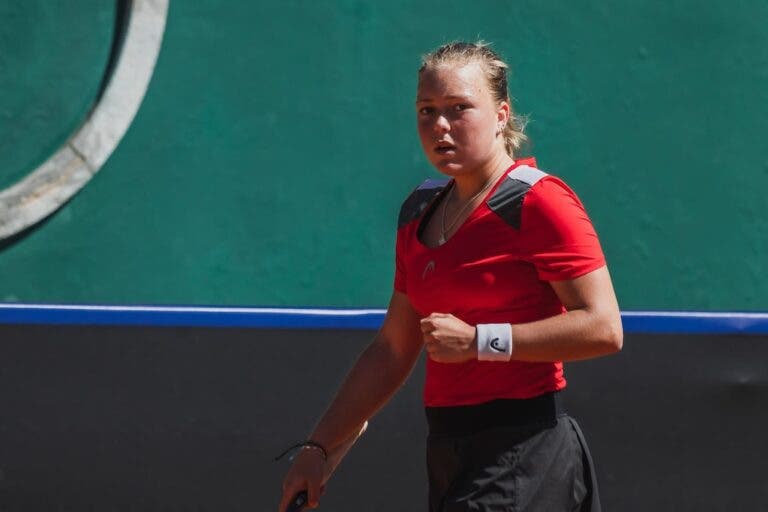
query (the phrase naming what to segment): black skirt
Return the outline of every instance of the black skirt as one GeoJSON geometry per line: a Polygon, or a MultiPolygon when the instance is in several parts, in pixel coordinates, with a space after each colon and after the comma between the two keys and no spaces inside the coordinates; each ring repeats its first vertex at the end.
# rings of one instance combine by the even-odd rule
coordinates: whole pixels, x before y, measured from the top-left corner
{"type": "Polygon", "coordinates": [[[537,398],[525,400],[500,400],[473,406],[427,408],[426,412],[430,430],[427,446],[427,462],[429,478],[429,512],[558,512],[563,511],[600,512],[600,505],[593,463],[582,433],[576,421],[566,415],[558,393],[550,393],[537,398]]]}

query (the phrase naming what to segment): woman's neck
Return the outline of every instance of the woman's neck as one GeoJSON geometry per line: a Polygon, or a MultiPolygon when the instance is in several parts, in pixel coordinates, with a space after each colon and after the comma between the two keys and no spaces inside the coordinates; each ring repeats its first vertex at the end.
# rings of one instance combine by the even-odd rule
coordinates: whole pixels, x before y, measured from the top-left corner
{"type": "Polygon", "coordinates": [[[469,199],[486,186],[490,180],[498,177],[500,173],[512,165],[514,161],[505,151],[503,154],[499,154],[477,170],[459,175],[454,177],[455,185],[455,194],[460,201],[464,201],[469,199]]]}

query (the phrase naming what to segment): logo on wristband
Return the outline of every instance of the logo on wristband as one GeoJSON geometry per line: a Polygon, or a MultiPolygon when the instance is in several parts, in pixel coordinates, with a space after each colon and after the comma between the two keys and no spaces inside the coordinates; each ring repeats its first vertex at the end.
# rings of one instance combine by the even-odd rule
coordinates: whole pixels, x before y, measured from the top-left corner
{"type": "Polygon", "coordinates": [[[497,351],[498,352],[506,352],[506,348],[503,343],[499,343],[499,338],[497,337],[493,339],[492,339],[489,344],[491,348],[497,351]]]}

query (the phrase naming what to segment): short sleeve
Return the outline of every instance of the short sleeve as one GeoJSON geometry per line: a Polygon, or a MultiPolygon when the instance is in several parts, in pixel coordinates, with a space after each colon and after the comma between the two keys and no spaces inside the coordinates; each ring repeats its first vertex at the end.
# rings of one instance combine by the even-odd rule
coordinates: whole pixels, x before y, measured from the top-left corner
{"type": "Polygon", "coordinates": [[[584,275],[605,265],[605,259],[596,233],[582,203],[571,189],[559,179],[549,176],[536,183],[526,195],[522,208],[520,234],[525,246],[526,259],[534,265],[540,279],[550,281],[568,280],[584,275]]]}
{"type": "Polygon", "coordinates": [[[402,230],[399,230],[397,235],[395,247],[395,265],[394,288],[397,292],[406,293],[406,271],[403,257],[404,255],[403,250],[402,230]]]}

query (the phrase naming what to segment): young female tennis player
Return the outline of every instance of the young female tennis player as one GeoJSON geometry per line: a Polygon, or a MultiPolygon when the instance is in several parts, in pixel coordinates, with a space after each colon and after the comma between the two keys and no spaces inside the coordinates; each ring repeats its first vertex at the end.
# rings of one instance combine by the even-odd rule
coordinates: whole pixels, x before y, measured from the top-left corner
{"type": "Polygon", "coordinates": [[[606,264],[596,233],[578,197],[560,180],[538,169],[533,159],[518,159],[515,154],[524,140],[507,92],[507,65],[487,45],[458,42],[445,45],[426,56],[419,72],[416,113],[419,134],[426,157],[449,181],[428,180],[403,203],[397,236],[394,289],[383,325],[368,348],[361,355],[284,479],[281,512],[296,493],[307,488],[310,506],[318,505],[325,452],[331,452],[352,436],[402,386],[423,347],[428,354],[424,396],[429,432],[427,456],[430,512],[488,511],[599,511],[596,481],[587,446],[576,422],[565,414],[559,393],[566,387],[561,361],[586,359],[619,351],[623,338],[619,310],[606,264]]]}

